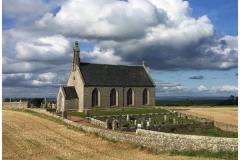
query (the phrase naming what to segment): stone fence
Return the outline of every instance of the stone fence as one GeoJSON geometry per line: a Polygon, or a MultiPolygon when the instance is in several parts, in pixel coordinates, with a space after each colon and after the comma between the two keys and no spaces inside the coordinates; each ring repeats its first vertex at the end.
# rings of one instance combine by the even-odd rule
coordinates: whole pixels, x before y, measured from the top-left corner
{"type": "Polygon", "coordinates": [[[102,127],[106,128],[107,124],[106,126],[106,122],[103,122],[99,120],[93,118],[87,117],[86,116],[86,120],[91,123],[94,124],[95,124],[102,127]]]}
{"type": "Polygon", "coordinates": [[[24,101],[22,102],[2,102],[2,107],[5,108],[22,109],[23,109],[27,108],[28,104],[28,101],[24,101]]]}
{"type": "Polygon", "coordinates": [[[214,126],[221,129],[225,131],[236,132],[238,132],[238,127],[237,125],[227,124],[222,122],[218,122],[213,120],[215,119],[214,118],[209,116],[199,114],[195,113],[189,113],[185,111],[184,113],[184,111],[180,111],[181,115],[181,117],[185,118],[187,117],[189,119],[193,119],[200,122],[208,122],[214,121],[215,122],[214,123],[214,126]]]}
{"type": "Polygon", "coordinates": [[[238,126],[236,125],[228,124],[220,122],[215,121],[214,124],[214,126],[223,130],[233,132],[238,132],[238,126]]]}
{"type": "Polygon", "coordinates": [[[112,140],[123,142],[128,142],[133,143],[144,146],[144,147],[148,148],[153,151],[156,152],[167,150],[179,150],[177,151],[186,150],[195,150],[206,149],[210,151],[215,152],[222,150],[223,151],[238,151],[238,138],[226,138],[218,137],[198,136],[182,135],[176,134],[172,134],[159,132],[140,129],[137,128],[136,135],[125,134],[123,133],[117,132],[110,130],[106,130],[92,127],[83,125],[58,116],[45,110],[37,109],[30,109],[39,113],[43,113],[49,116],[59,119],[72,126],[80,130],[87,132],[95,133],[102,137],[112,140]]]}

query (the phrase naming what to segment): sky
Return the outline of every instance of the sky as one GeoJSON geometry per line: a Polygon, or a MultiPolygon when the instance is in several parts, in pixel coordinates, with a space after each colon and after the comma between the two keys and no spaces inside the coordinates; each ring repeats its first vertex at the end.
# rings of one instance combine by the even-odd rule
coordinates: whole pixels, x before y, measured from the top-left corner
{"type": "Polygon", "coordinates": [[[2,0],[2,97],[7,98],[40,97],[56,97],[60,85],[66,85],[70,73],[74,42],[79,41],[81,62],[108,64],[141,65],[144,60],[145,64],[156,85],[156,97],[163,97],[180,96],[199,97],[214,96],[221,97],[238,96],[238,0],[232,0],[187,0],[124,0],[33,0],[2,0]]]}

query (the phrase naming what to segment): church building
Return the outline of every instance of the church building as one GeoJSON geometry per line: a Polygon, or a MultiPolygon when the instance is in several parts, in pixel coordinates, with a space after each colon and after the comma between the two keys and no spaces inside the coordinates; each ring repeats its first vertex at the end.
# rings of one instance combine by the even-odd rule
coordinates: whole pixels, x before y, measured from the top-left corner
{"type": "Polygon", "coordinates": [[[96,108],[103,109],[119,109],[151,107],[155,107],[155,84],[148,72],[145,66],[144,62],[140,65],[119,65],[101,64],[87,63],[81,62],[80,57],[80,51],[77,40],[73,49],[73,54],[72,66],[68,80],[66,86],[60,86],[57,96],[57,111],[77,111],[82,112],[85,110],[91,110],[96,108]]]}

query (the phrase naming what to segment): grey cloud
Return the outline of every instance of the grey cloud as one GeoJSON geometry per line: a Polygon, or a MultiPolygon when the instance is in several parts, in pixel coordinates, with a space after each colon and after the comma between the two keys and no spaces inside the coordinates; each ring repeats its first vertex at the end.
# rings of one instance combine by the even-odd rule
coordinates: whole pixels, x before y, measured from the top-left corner
{"type": "Polygon", "coordinates": [[[205,78],[202,76],[191,76],[193,77],[189,77],[189,79],[198,79],[199,80],[205,78]]]}

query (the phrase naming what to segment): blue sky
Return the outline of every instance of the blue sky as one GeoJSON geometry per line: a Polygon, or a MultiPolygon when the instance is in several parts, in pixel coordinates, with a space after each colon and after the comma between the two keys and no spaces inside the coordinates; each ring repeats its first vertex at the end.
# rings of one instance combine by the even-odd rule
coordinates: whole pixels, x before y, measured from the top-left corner
{"type": "Polygon", "coordinates": [[[109,0],[91,0],[87,1],[79,0],[38,0],[34,1],[30,0],[3,0],[2,5],[3,10],[2,17],[2,61],[3,67],[2,90],[3,97],[56,97],[59,86],[66,84],[71,67],[72,49],[75,40],[79,41],[81,52],[81,61],[95,63],[141,65],[143,60],[156,84],[156,97],[171,96],[221,96],[228,97],[232,95],[237,96],[238,92],[238,22],[238,0],[227,0],[190,0],[186,1],[178,0],[131,0],[127,1],[109,0]]]}

